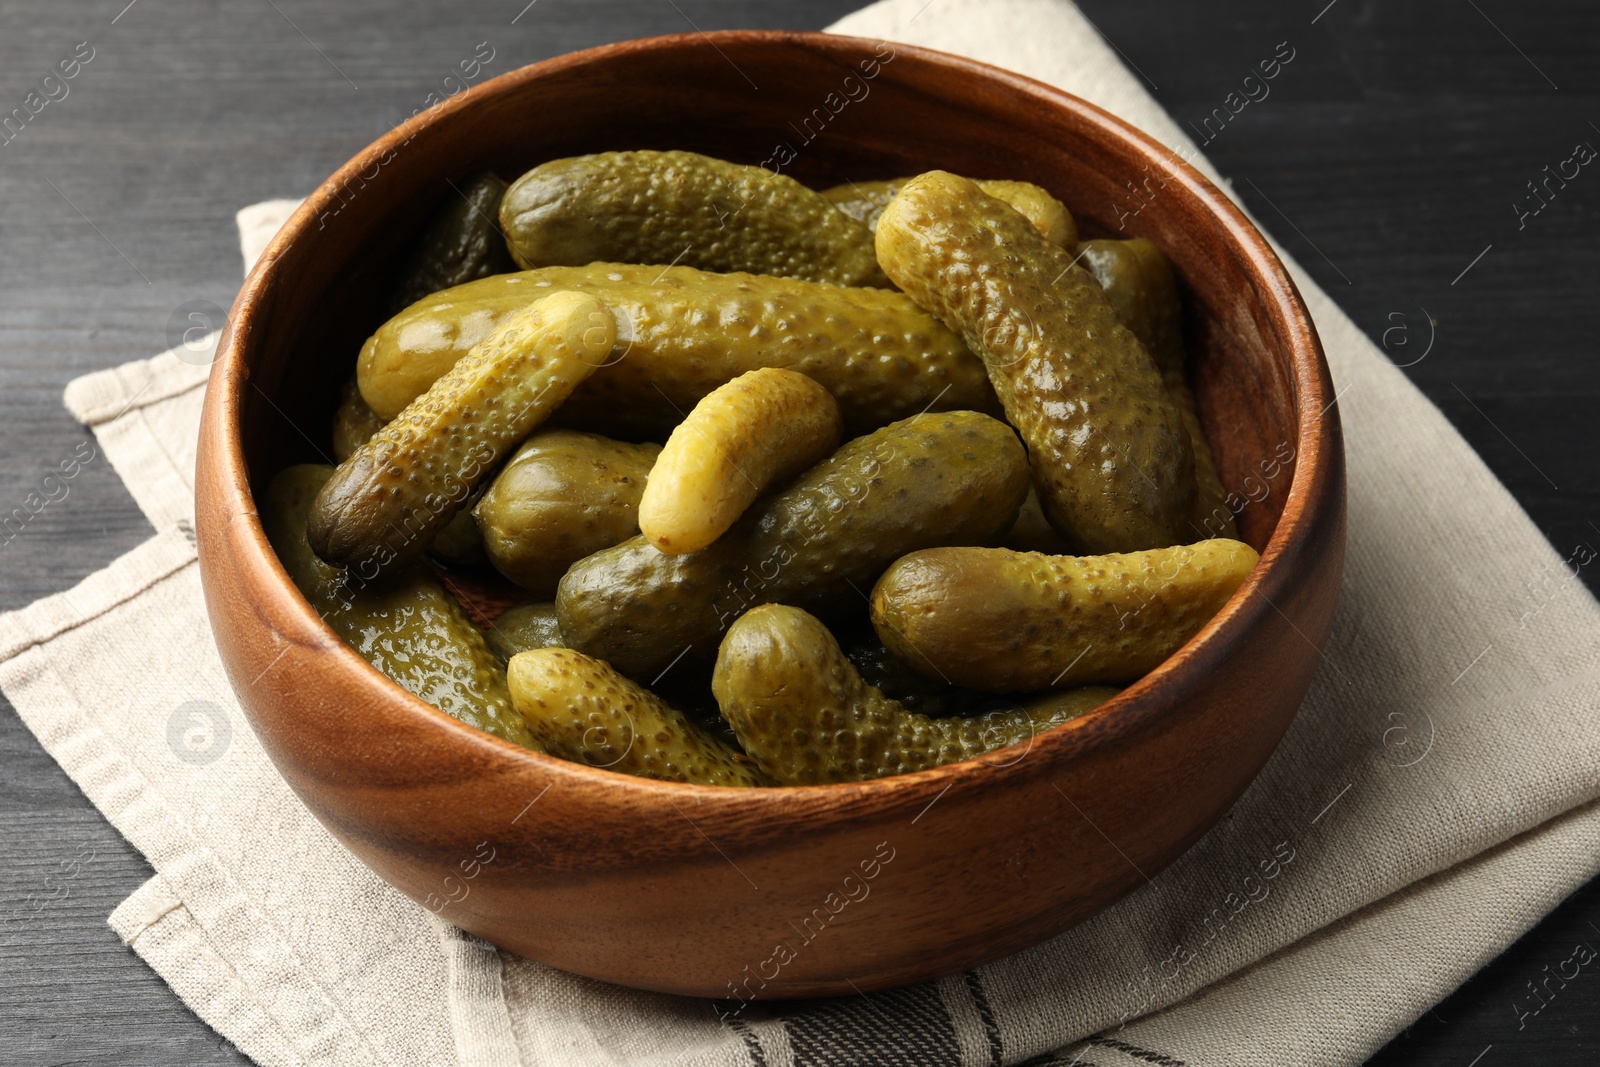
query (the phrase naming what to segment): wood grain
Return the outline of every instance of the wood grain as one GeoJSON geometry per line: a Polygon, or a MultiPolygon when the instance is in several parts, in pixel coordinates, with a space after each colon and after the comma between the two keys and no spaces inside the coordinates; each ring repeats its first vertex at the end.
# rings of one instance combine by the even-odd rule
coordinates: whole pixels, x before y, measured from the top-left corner
{"type": "MultiPolygon", "coordinates": [[[[1454,0],[1392,6],[1342,0],[1312,25],[1323,6],[1244,0],[1227,5],[1081,0],[1096,25],[1154,84],[1154,93],[1179,119],[1200,118],[1278,41],[1290,38],[1300,54],[1264,106],[1251,108],[1206,150],[1254,210],[1377,342],[1403,313],[1415,339],[1423,305],[1439,320],[1440,346],[1409,373],[1448,414],[1563,553],[1587,537],[1600,510],[1600,468],[1588,426],[1600,398],[1600,367],[1590,355],[1600,321],[1592,287],[1598,192],[1583,185],[1518,234],[1508,200],[1600,107],[1600,78],[1589,59],[1600,39],[1600,9],[1572,0],[1529,6],[1479,4],[1562,88],[1551,88],[1474,10],[1454,0]],[[1466,237],[1498,224],[1495,250],[1456,287],[1448,283],[1478,250],[1466,237]],[[1489,413],[1516,448],[1455,392],[1456,384],[1489,413]]],[[[351,153],[420,103],[433,79],[487,37],[501,49],[494,71],[609,40],[684,29],[684,16],[659,0],[541,1],[511,27],[523,3],[278,4],[363,87],[354,91],[271,6],[246,1],[144,0],[111,26],[123,2],[87,6],[17,0],[0,8],[0,93],[16,107],[40,60],[51,61],[87,37],[101,49],[70,97],[0,156],[0,443],[0,498],[15,502],[86,435],[60,407],[60,390],[72,376],[165,348],[167,316],[186,299],[229,305],[240,278],[231,212],[256,198],[303,194],[351,153]],[[149,285],[46,183],[48,176],[154,281],[149,285]]],[[[9,913],[32,895],[56,853],[29,815],[41,811],[59,839],[96,844],[107,874],[80,910],[46,909],[0,951],[0,972],[30,979],[0,984],[0,1045],[15,1064],[241,1063],[104,926],[104,916],[150,873],[7,710],[0,717],[0,907],[9,913]],[[70,1025],[51,1013],[70,1002],[70,1025]]],[[[150,534],[109,466],[90,464],[66,500],[5,546],[0,607],[15,607],[79,580],[150,534]]],[[[1592,885],[1455,997],[1425,1019],[1383,1062],[1461,1067],[1497,1041],[1482,1067],[1496,1063],[1517,1024],[1507,1008],[1551,954],[1600,920],[1600,890],[1592,885]]],[[[1600,986],[1573,984],[1555,1022],[1520,1033],[1517,1062],[1563,1064],[1594,1060],[1600,986]]],[[[815,28],[858,5],[846,1],[676,0],[702,29],[761,25],[815,28]]]]}

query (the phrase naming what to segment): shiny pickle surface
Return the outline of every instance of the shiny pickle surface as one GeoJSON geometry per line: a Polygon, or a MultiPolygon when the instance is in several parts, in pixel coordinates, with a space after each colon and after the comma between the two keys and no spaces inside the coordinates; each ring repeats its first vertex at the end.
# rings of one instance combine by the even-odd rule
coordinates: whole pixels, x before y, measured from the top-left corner
{"type": "Polygon", "coordinates": [[[314,498],[334,471],[331,467],[310,464],[289,467],[274,478],[261,505],[261,518],[271,545],[292,581],[331,628],[373,666],[407,690],[460,721],[524,747],[542,750],[521,716],[514,711],[502,666],[457,602],[446,593],[425,565],[417,562],[371,582],[321,561],[312,551],[306,539],[306,524],[314,498]]]}
{"type": "Polygon", "coordinates": [[[616,315],[618,339],[610,360],[575,392],[558,417],[564,425],[621,438],[663,440],[688,410],[715,388],[747,371],[763,367],[784,367],[810,376],[836,397],[849,434],[863,433],[924,410],[977,410],[998,415],[1001,409],[983,367],[959,337],[901,293],[744,274],[717,274],[690,268],[597,264],[584,267],[557,267],[489,278],[430,296],[391,319],[366,341],[357,362],[361,395],[381,418],[396,415],[509,316],[560,287],[597,294],[616,315]]]}
{"type": "Polygon", "coordinates": [[[685,151],[620,151],[553,160],[528,171],[514,183],[502,201],[500,219],[512,255],[525,268],[610,261],[652,264],[678,263],[713,271],[767,274],[847,286],[886,286],[867,227],[837,210],[825,197],[792,179],[759,166],[741,165],[685,151]]]}
{"type": "Polygon", "coordinates": [[[553,602],[532,602],[515,606],[502,613],[484,632],[489,648],[504,661],[521,652],[542,648],[565,647],[553,602]]]}
{"type": "Polygon", "coordinates": [[[910,711],[865,682],[821,621],[798,608],[771,603],[751,610],[734,623],[721,644],[712,685],[723,713],[747,753],[767,775],[785,786],[857,781],[917,771],[970,758],[1023,741],[1082,714],[1115,695],[1116,688],[1094,687],[1053,694],[976,716],[935,718],[910,711]]]}
{"type": "Polygon", "coordinates": [[[550,754],[575,762],[657,780],[725,786],[754,786],[770,784],[753,763],[730,746],[706,732],[652,692],[622,676],[605,663],[566,648],[545,648],[515,654],[507,667],[512,703],[550,754]]]}
{"type": "Polygon", "coordinates": [[[935,170],[910,181],[886,208],[877,227],[877,249],[885,270],[913,299],[959,331],[982,358],[1009,419],[1028,446],[1035,482],[1045,515],[1057,529],[1093,552],[1128,551],[1182,543],[1196,497],[1193,454],[1187,431],[1153,361],[1091,275],[1073,262],[1073,253],[1047,241],[1015,211],[958,176],[935,170]]]}
{"type": "Polygon", "coordinates": [[[700,401],[672,433],[657,460],[639,504],[639,531],[661,552],[678,555],[701,550],[727,530],[763,491],[822,460],[839,445],[843,429],[837,403],[823,387],[804,375],[780,368],[763,368],[746,373],[721,386],[700,401]]]}
{"type": "Polygon", "coordinates": [[[1212,618],[1246,578],[1259,558],[1250,545],[1214,538],[1189,545],[1103,556],[1058,556],[971,547],[939,548],[907,554],[884,572],[871,593],[872,622],[888,649],[924,674],[978,690],[1004,693],[1089,684],[1128,684],[1138,679],[1179,649],[1212,618]]]}
{"type": "Polygon", "coordinates": [[[340,565],[360,565],[366,574],[413,559],[466,503],[477,484],[608,356],[615,338],[613,317],[594,296],[560,291],[515,314],[338,467],[312,508],[308,532],[312,547],[323,560],[340,565]]]}
{"type": "MultiPolygon", "coordinates": [[[[1078,240],[1076,223],[1069,210],[1042,187],[1026,182],[1010,180],[976,180],[975,184],[986,193],[1009,204],[1023,214],[1047,240],[1064,247],[1072,247],[1078,240]]],[[[889,202],[911,178],[894,179],[846,183],[823,190],[822,195],[834,203],[840,210],[862,222],[875,231],[880,215],[889,202]]]]}
{"type": "Polygon", "coordinates": [[[1194,512],[1186,528],[1186,538],[1195,539],[1217,536],[1237,539],[1237,529],[1220,482],[1212,452],[1201,425],[1187,375],[1182,336],[1182,313],[1175,277],[1165,254],[1149,239],[1139,238],[1127,240],[1098,239],[1080,244],[1079,259],[1102,286],[1122,320],[1153,356],[1168,392],[1183,419],[1193,449],[1197,495],[1194,512]]]}
{"type": "Polygon", "coordinates": [[[571,647],[606,661],[631,676],[649,680],[684,656],[709,661],[727,624],[753,604],[781,600],[827,616],[864,607],[862,598],[883,569],[905,553],[935,545],[993,543],[1011,524],[1028,485],[1025,454],[1012,429],[994,419],[971,411],[915,416],[851,441],[777,492],[762,499],[725,534],[701,552],[678,556],[663,555],[641,536],[580,560],[562,578],[556,598],[561,629],[571,647]]]}
{"type": "Polygon", "coordinates": [[[482,172],[464,181],[455,183],[402,267],[390,304],[391,314],[435,292],[494,274],[511,272],[517,269],[498,226],[498,210],[508,184],[493,173],[482,172]]]}
{"type": "Polygon", "coordinates": [[[539,597],[553,597],[559,579],[573,562],[639,534],[638,506],[661,446],[653,444],[631,444],[573,430],[545,429],[527,438],[495,477],[473,511],[489,561],[508,578],[539,597]]]}

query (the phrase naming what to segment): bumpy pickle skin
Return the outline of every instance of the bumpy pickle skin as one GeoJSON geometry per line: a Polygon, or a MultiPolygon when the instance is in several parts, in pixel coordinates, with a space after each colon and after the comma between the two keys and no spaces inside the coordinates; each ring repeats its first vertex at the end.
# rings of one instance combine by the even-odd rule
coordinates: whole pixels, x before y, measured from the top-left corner
{"type": "Polygon", "coordinates": [[[554,602],[533,602],[515,606],[502,613],[484,632],[488,646],[502,661],[508,661],[518,653],[536,649],[565,647],[565,642],[560,633],[554,602]]]}
{"type": "Polygon", "coordinates": [[[1171,264],[1160,248],[1146,238],[1126,240],[1095,239],[1078,245],[1079,259],[1101,285],[1121,319],[1153,356],[1168,392],[1183,419],[1193,450],[1197,494],[1195,508],[1186,528],[1187,538],[1223,537],[1237,539],[1237,529],[1200,421],[1186,372],[1182,333],[1181,305],[1171,264]]]}
{"type": "Polygon", "coordinates": [[[514,183],[502,201],[500,219],[512,256],[525,268],[610,261],[652,264],[679,263],[712,271],[776,275],[845,286],[887,286],[874,254],[870,230],[835,208],[827,199],[791,178],[758,166],[740,165],[684,151],[622,151],[553,160],[528,171],[514,183]]]}
{"type": "Polygon", "coordinates": [[[924,674],[977,690],[1005,693],[1090,684],[1126,684],[1137,680],[1183,646],[1230,598],[1260,559],[1254,549],[1238,541],[1214,539],[1183,546],[1102,556],[1050,556],[998,548],[940,548],[907,554],[884,572],[871,593],[871,616],[878,634],[890,650],[924,674]]]}
{"type": "MultiPolygon", "coordinates": [[[[1008,180],[977,180],[976,184],[986,193],[1009,204],[1026,217],[1045,238],[1055,244],[1070,248],[1079,240],[1075,221],[1069,210],[1042,187],[1027,182],[1008,180]]],[[[837,208],[875,230],[883,210],[904,185],[913,179],[906,178],[846,183],[823,190],[822,195],[834,203],[837,208]]]]}
{"type": "Polygon", "coordinates": [[[1014,210],[958,176],[935,170],[910,181],[884,211],[876,232],[878,255],[888,275],[915,300],[959,332],[982,358],[1008,418],[1026,442],[1043,511],[1055,527],[1092,552],[1129,551],[1183,543],[1196,496],[1193,455],[1187,431],[1151,357],[1124,324],[1096,280],[1073,262],[1073,253],[1047,241],[1014,210]]]}
{"type": "Polygon", "coordinates": [[[518,267],[511,257],[497,223],[499,206],[508,187],[504,179],[486,171],[454,185],[403,266],[390,301],[391,314],[433,293],[491,275],[515,271],[518,267]]]}
{"type": "Polygon", "coordinates": [[[828,391],[804,375],[780,368],[763,368],[746,373],[720,387],[701,400],[672,433],[658,458],[639,504],[639,530],[659,551],[676,556],[701,550],[721,536],[765,489],[818,463],[837,448],[843,432],[838,406],[828,391]]]}
{"type": "Polygon", "coordinates": [[[466,503],[473,489],[512,448],[540,424],[609,354],[615,338],[614,319],[596,298],[576,292],[557,292],[513,316],[338,467],[313,506],[307,535],[316,553],[328,563],[357,566],[367,575],[414,558],[466,503]]]}
{"type": "Polygon", "coordinates": [[[910,711],[865,682],[822,622],[799,608],[771,603],[754,609],[738,619],[721,643],[712,685],[723,714],[747,753],[768,776],[781,785],[810,785],[864,780],[917,771],[970,758],[1028,740],[1103,703],[1118,690],[1099,686],[1056,695],[976,716],[933,718],[910,711]]]}
{"type": "Polygon", "coordinates": [[[606,664],[563,647],[524,651],[512,657],[507,669],[512,702],[549,754],[574,762],[657,780],[724,786],[749,787],[769,784],[764,775],[745,757],[699,727],[652,692],[622,676],[606,664]]]}
{"type": "Polygon", "coordinates": [[[781,600],[827,616],[862,605],[862,598],[883,569],[904,553],[935,545],[992,543],[1011,525],[1027,487],[1026,455],[1011,428],[974,411],[916,416],[851,441],[780,490],[760,500],[728,532],[700,552],[677,556],[662,554],[641,535],[577,562],[562,579],[556,597],[561,629],[571,647],[608,662],[630,676],[650,680],[679,659],[709,661],[727,624],[753,604],[781,600]]]}
{"type": "Polygon", "coordinates": [[[308,464],[287,468],[272,481],[259,510],[270,543],[292,581],[331,628],[373,666],[412,693],[460,721],[523,747],[542,751],[522,717],[513,710],[503,668],[458,603],[445,592],[423,563],[412,564],[370,583],[322,561],[312,552],[306,537],[306,524],[314,499],[333,472],[332,467],[308,464]]]}
{"type": "Polygon", "coordinates": [[[473,511],[488,559],[503,575],[538,597],[551,598],[562,575],[577,560],[639,534],[639,503],[661,446],[653,444],[631,444],[573,430],[543,429],[521,445],[495,477],[473,511]]]}
{"type": "Polygon", "coordinates": [[[840,405],[848,433],[857,435],[924,410],[976,410],[999,416],[1000,407],[982,365],[961,338],[898,291],[830,286],[793,279],[707,272],[694,269],[599,263],[584,267],[556,267],[489,278],[430,296],[394,317],[366,341],[357,364],[362,395],[379,417],[392,418],[509,316],[560,287],[599,295],[616,316],[618,337],[611,359],[574,393],[557,417],[563,425],[630,440],[664,439],[685,413],[715,388],[749,370],[773,365],[805,374],[829,390],[840,405]]]}

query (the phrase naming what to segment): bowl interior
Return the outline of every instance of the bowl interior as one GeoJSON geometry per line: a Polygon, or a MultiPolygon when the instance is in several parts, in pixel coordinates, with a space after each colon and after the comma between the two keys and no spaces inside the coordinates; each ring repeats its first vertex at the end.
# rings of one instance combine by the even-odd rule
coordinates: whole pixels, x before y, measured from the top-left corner
{"type": "Polygon", "coordinates": [[[1256,292],[1248,266],[1216,219],[1178,190],[1199,181],[1166,151],[1078,101],[1065,112],[1042,105],[1038,86],[1020,78],[938,78],[928,65],[963,62],[885,43],[835,39],[825,46],[799,34],[775,50],[769,33],[755,46],[730,33],[710,43],[686,36],[673,47],[617,47],[596,58],[543,64],[537,80],[516,71],[421,116],[374,145],[330,179],[328,205],[302,219],[303,238],[277,250],[283,259],[269,331],[255,350],[242,409],[242,436],[252,485],[258,493],[278,470],[293,463],[327,459],[328,430],[341,384],[350,377],[361,343],[385,318],[383,306],[407,246],[463,179],[488,167],[509,180],[542,161],[573,154],[631,148],[685,149],[776,169],[814,187],[944,168],[967,176],[1024,179],[1044,186],[1069,206],[1085,236],[1149,237],[1170,256],[1182,287],[1192,380],[1225,489],[1234,494],[1243,538],[1262,551],[1284,508],[1297,437],[1294,372],[1268,297],[1256,292]]]}

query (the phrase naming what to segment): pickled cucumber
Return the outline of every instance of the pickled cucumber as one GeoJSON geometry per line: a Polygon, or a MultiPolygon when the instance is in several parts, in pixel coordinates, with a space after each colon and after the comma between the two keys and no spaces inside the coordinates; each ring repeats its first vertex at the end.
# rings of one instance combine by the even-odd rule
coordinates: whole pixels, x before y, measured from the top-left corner
{"type": "Polygon", "coordinates": [[[445,592],[424,564],[414,563],[371,582],[317,559],[306,538],[306,523],[316,495],[334,472],[332,467],[308,464],[287,468],[273,480],[261,504],[260,515],[270,543],[292,581],[330,627],[372,665],[407,690],[456,719],[524,747],[541,750],[523,719],[513,710],[503,668],[457,602],[445,592]]]}
{"type": "Polygon", "coordinates": [[[838,446],[843,431],[838,406],[828,391],[803,374],[779,368],[763,368],[743,374],[706,395],[672,433],[655,465],[639,505],[639,531],[660,551],[675,555],[698,551],[722,535],[763,491],[822,460],[838,446]]]}
{"type": "Polygon", "coordinates": [[[331,431],[332,452],[335,459],[341,463],[384,426],[384,421],[376,416],[361,397],[356,382],[352,380],[346,383],[341,393],[341,403],[336,412],[331,431]]]}
{"type": "Polygon", "coordinates": [[[563,647],[525,651],[513,656],[507,669],[513,704],[549,753],[572,761],[659,780],[729,786],[767,785],[766,779],[746,757],[698,727],[656,695],[625,678],[604,663],[563,647]]]}
{"type": "Polygon", "coordinates": [[[1057,556],[973,547],[938,548],[907,554],[884,572],[871,593],[871,619],[886,647],[924,674],[974,689],[1001,693],[1097,683],[1126,684],[1142,676],[1179,649],[1224,605],[1260,558],[1250,546],[1233,540],[1214,539],[1183,546],[1103,556],[1057,556]]]}
{"type": "Polygon", "coordinates": [[[1168,392],[1185,424],[1193,448],[1197,497],[1194,511],[1186,529],[1186,538],[1237,537],[1237,530],[1218,476],[1212,453],[1203,431],[1185,369],[1180,303],[1171,264],[1159,247],[1145,238],[1126,240],[1093,240],[1079,245],[1079,260],[1101,284],[1121,319],[1153,356],[1168,392]]]}
{"type": "Polygon", "coordinates": [[[602,153],[550,161],[527,172],[514,183],[502,200],[500,218],[513,257],[525,268],[555,265],[579,266],[598,261],[686,265],[712,271],[776,275],[846,286],[887,286],[875,257],[871,234],[862,224],[838,211],[826,198],[792,179],[758,166],[740,165],[684,151],[628,151],[602,153]]]}
{"type": "Polygon", "coordinates": [[[515,606],[502,613],[483,633],[489,646],[502,660],[507,661],[516,654],[531,650],[564,646],[553,602],[533,602],[515,606]]]}
{"type": "Polygon", "coordinates": [[[618,339],[610,360],[576,391],[557,417],[561,424],[631,440],[662,440],[696,403],[715,388],[749,370],[775,365],[803,373],[827,388],[839,403],[848,434],[860,434],[924,410],[977,410],[998,415],[1001,409],[982,365],[958,336],[898,292],[837,287],[789,279],[612,264],[554,268],[489,278],[430,296],[392,319],[366,341],[357,364],[362,395],[379,417],[392,417],[424,391],[511,314],[558,288],[573,288],[600,296],[617,318],[618,339]]]}
{"type": "MultiPolygon", "coordinates": [[[[978,180],[974,183],[986,193],[1009,204],[1025,216],[1045,238],[1056,244],[1069,248],[1077,244],[1078,236],[1075,221],[1067,208],[1044,189],[1032,183],[1008,180],[978,180]]],[[[882,211],[910,178],[849,182],[823,190],[821,194],[842,211],[875,230],[882,211]]]]}
{"type": "Polygon", "coordinates": [[[609,354],[616,335],[611,315],[594,296],[559,291],[511,317],[463,360],[342,463],[320,493],[311,514],[307,536],[316,553],[329,563],[361,566],[364,576],[414,557],[463,505],[476,485],[502,457],[540,423],[609,354]]]}
{"type": "Polygon", "coordinates": [[[517,270],[498,225],[498,210],[508,184],[493,173],[484,172],[454,184],[443,206],[437,211],[403,266],[390,301],[391,314],[437,291],[491,275],[517,270]]]}
{"type": "Polygon", "coordinates": [[[1022,741],[1078,716],[1115,695],[1114,688],[1096,687],[1058,694],[974,717],[933,718],[912,712],[864,682],[823,623],[799,608],[771,603],[751,610],[734,623],[721,644],[712,685],[723,713],[747,753],[766,774],[782,785],[804,785],[863,780],[916,771],[969,758],[1022,741]]]}
{"type": "Polygon", "coordinates": [[[709,659],[726,625],[753,604],[777,600],[831,615],[864,605],[862,597],[884,568],[904,553],[935,545],[989,543],[1010,527],[1028,485],[1025,453],[1011,428],[975,411],[917,415],[850,442],[779,491],[758,502],[728,532],[699,553],[666,556],[640,536],[581,560],[561,580],[556,599],[560,626],[571,647],[611,663],[623,673],[648,681],[683,655],[709,659]]]}
{"type": "Polygon", "coordinates": [[[1150,355],[1122,322],[1102,289],[1068,251],[1044,239],[1019,214],[963,178],[935,170],[910,181],[886,208],[875,231],[879,258],[889,276],[920,304],[960,331],[982,359],[1009,418],[1027,444],[1043,511],[1056,528],[1092,552],[1131,551],[1183,542],[1196,497],[1193,453],[1187,431],[1150,355]]]}
{"type": "MultiPolygon", "coordinates": [[[[341,404],[336,413],[331,433],[333,455],[342,463],[386,424],[370,410],[360,396],[356,383],[353,379],[343,388],[341,404]]],[[[428,552],[438,558],[455,565],[476,566],[487,562],[478,528],[470,517],[470,502],[431,538],[428,544],[428,552]]]]}
{"type": "Polygon", "coordinates": [[[540,597],[553,597],[558,581],[573,562],[639,533],[638,508],[651,468],[661,450],[656,444],[629,444],[592,434],[556,429],[536,432],[514,454],[492,481],[474,513],[488,559],[507,578],[540,597]]]}

